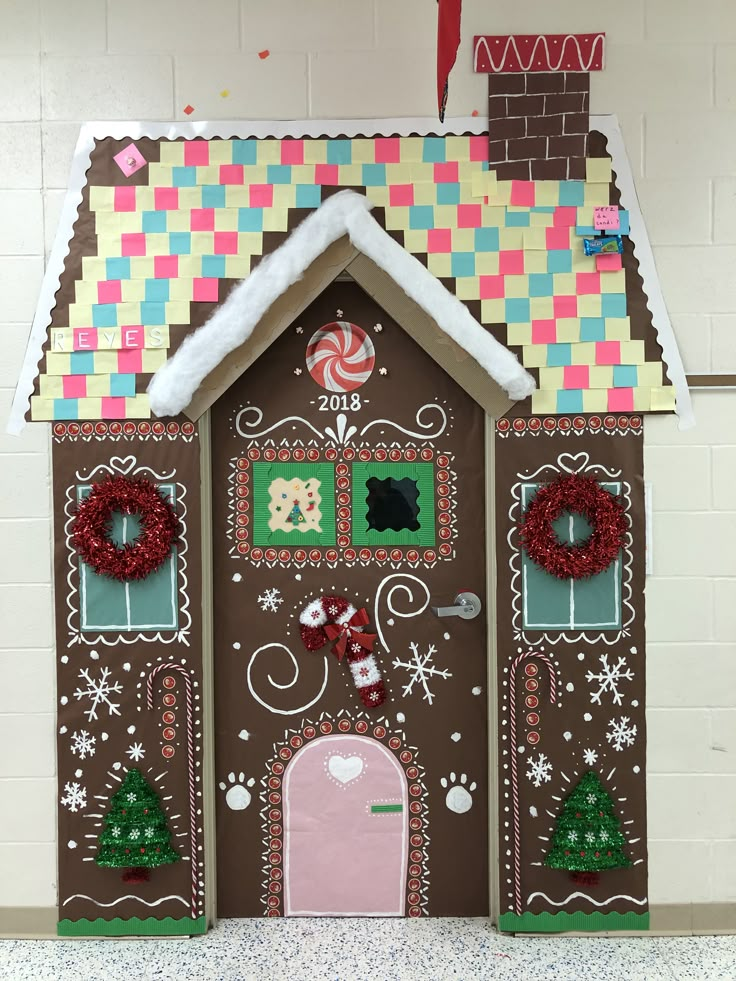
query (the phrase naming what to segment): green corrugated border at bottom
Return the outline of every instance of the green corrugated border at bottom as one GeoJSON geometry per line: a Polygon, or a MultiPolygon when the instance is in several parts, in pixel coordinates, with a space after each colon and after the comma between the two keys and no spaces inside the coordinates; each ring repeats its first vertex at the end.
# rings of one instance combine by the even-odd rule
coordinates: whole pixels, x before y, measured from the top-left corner
{"type": "Polygon", "coordinates": [[[503,932],[557,933],[568,931],[577,931],[649,930],[649,912],[638,913],[631,911],[625,913],[596,911],[592,913],[559,911],[555,913],[545,911],[538,914],[527,912],[522,914],[506,913],[500,915],[498,921],[498,929],[503,932]]]}
{"type": "Polygon", "coordinates": [[[83,918],[78,920],[63,919],[57,923],[57,936],[182,936],[203,934],[207,932],[207,923],[205,915],[196,919],[189,917],[175,919],[170,917],[159,919],[152,917],[143,919],[136,917],[128,919],[115,918],[111,920],[99,918],[91,920],[83,918]]]}

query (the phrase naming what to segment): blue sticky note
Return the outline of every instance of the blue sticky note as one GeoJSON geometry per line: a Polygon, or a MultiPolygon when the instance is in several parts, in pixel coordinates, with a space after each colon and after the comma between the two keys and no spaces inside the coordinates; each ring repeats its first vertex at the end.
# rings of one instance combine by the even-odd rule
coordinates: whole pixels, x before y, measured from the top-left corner
{"type": "Polygon", "coordinates": [[[126,280],[130,279],[130,257],[108,257],[106,260],[106,274],[107,280],[126,280]]]}
{"type": "Polygon", "coordinates": [[[568,389],[570,390],[558,390],[557,395],[557,413],[581,413],[584,411],[583,406],[583,394],[582,390],[568,389]]]}
{"type": "Polygon", "coordinates": [[[533,273],[529,275],[529,293],[530,297],[550,297],[554,295],[554,283],[552,274],[533,273]]]}
{"type": "Polygon", "coordinates": [[[263,229],[263,208],[240,208],[238,211],[238,232],[261,232],[263,229]]]}
{"type": "Polygon", "coordinates": [[[202,276],[205,278],[225,278],[226,268],[225,255],[204,255],[202,258],[202,276]]]}
{"type": "Polygon", "coordinates": [[[253,139],[246,139],[242,140],[232,140],[232,163],[243,165],[255,165],[257,162],[257,140],[253,139]]]}
{"type": "Polygon", "coordinates": [[[327,163],[335,165],[348,165],[352,163],[352,142],[349,140],[329,140],[327,144],[327,163]]]}
{"type": "Polygon", "coordinates": [[[197,182],[196,168],[191,166],[176,166],[172,168],[172,183],[174,187],[189,187],[196,186],[197,182]]]}
{"type": "Polygon", "coordinates": [[[135,374],[112,374],[110,377],[110,395],[113,397],[133,397],[135,394],[135,374]]]}
{"type": "Polygon", "coordinates": [[[117,304],[92,304],[92,323],[95,328],[102,328],[113,327],[117,326],[117,304]]]}
{"type": "Polygon", "coordinates": [[[602,316],[605,318],[622,318],[627,316],[627,303],[625,294],[602,294],[601,299],[602,316]]]}
{"type": "Polygon", "coordinates": [[[144,211],[142,215],[142,231],[145,233],[164,233],[167,229],[167,211],[144,211]]]}
{"type": "Polygon", "coordinates": [[[530,302],[528,298],[507,298],[505,301],[505,320],[507,324],[516,323],[527,323],[531,321],[530,312],[530,302]]]}
{"type": "Polygon", "coordinates": [[[469,277],[475,275],[475,253],[453,253],[451,256],[451,275],[456,278],[461,277],[469,277]]]}
{"type": "Polygon", "coordinates": [[[409,206],[409,228],[413,230],[419,230],[432,229],[434,226],[434,208],[430,205],[422,205],[418,206],[409,206]]]}
{"type": "Polygon", "coordinates": [[[202,188],[202,208],[224,208],[226,197],[225,193],[226,189],[224,185],[204,185],[202,188]]]}
{"type": "Polygon", "coordinates": [[[475,248],[477,252],[499,252],[499,229],[495,227],[480,227],[475,229],[475,248]]]}
{"type": "Polygon", "coordinates": [[[596,342],[605,340],[605,322],[603,318],[581,317],[580,336],[581,342],[596,342]]]}
{"type": "Polygon", "coordinates": [[[571,365],[571,343],[547,344],[547,366],[552,367],[561,367],[571,365]]]}
{"type": "Polygon", "coordinates": [[[613,383],[614,387],[634,388],[638,386],[638,373],[637,366],[633,365],[613,365],[613,383]]]}

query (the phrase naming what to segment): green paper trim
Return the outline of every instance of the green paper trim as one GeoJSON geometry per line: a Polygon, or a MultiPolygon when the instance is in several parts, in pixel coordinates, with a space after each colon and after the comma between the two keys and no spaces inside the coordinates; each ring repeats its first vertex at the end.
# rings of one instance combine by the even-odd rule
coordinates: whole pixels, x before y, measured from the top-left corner
{"type": "Polygon", "coordinates": [[[381,814],[382,813],[401,813],[403,810],[403,804],[399,804],[371,805],[371,813],[381,814]]]}
{"type": "Polygon", "coordinates": [[[568,931],[583,932],[630,931],[649,931],[649,912],[640,913],[631,911],[625,913],[596,911],[591,913],[577,912],[570,913],[562,910],[554,913],[546,911],[537,914],[526,912],[520,915],[508,912],[500,915],[498,919],[498,928],[500,932],[519,933],[559,933],[568,931]]]}
{"type": "Polygon", "coordinates": [[[109,920],[99,918],[91,920],[84,918],[77,920],[61,919],[57,925],[57,935],[66,937],[111,936],[187,936],[207,933],[207,920],[204,915],[195,919],[189,916],[178,919],[169,917],[158,919],[151,917],[143,919],[136,917],[126,919],[116,918],[109,920]]]}
{"type": "Polygon", "coordinates": [[[334,546],[336,542],[335,487],[335,464],[320,462],[289,463],[271,462],[257,462],[252,465],[253,479],[253,545],[260,547],[287,546],[294,548],[316,546],[334,546]],[[313,531],[301,532],[295,529],[289,533],[281,530],[273,531],[269,528],[270,515],[269,508],[270,497],[269,490],[271,482],[278,478],[286,480],[298,479],[304,482],[312,478],[320,480],[322,532],[313,531]]]}
{"type": "Polygon", "coordinates": [[[435,545],[435,516],[434,467],[432,463],[422,462],[415,463],[399,462],[357,462],[352,464],[352,476],[353,510],[351,543],[357,546],[368,546],[379,547],[412,545],[426,547],[435,545]],[[390,529],[380,532],[368,527],[366,504],[368,493],[366,483],[371,476],[380,480],[391,478],[398,480],[408,478],[416,482],[418,492],[419,520],[420,526],[417,531],[404,530],[394,531],[390,529]]]}

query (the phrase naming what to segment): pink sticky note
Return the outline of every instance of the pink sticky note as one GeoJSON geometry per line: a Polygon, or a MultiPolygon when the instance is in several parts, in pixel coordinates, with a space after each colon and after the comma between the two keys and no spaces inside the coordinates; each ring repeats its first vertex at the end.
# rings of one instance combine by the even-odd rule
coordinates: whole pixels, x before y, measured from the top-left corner
{"type": "Polygon", "coordinates": [[[178,255],[170,256],[154,256],[154,277],[158,279],[174,279],[178,278],[178,255]]]}
{"type": "Polygon", "coordinates": [[[146,256],[146,238],[145,233],[122,233],[121,238],[121,255],[125,257],[132,256],[146,256]]]}
{"type": "Polygon", "coordinates": [[[98,290],[98,304],[117,303],[122,302],[121,280],[114,280],[112,281],[106,281],[98,282],[97,286],[98,290]]]}
{"type": "Polygon", "coordinates": [[[457,161],[442,163],[434,163],[434,179],[435,183],[457,183],[459,180],[458,165],[457,161]]]}
{"type": "Polygon", "coordinates": [[[126,416],[126,399],[123,397],[102,397],[101,402],[102,411],[101,412],[102,418],[109,419],[124,419],[126,416]]]}
{"type": "Polygon", "coordinates": [[[135,144],[131,143],[112,158],[126,177],[131,176],[148,164],[135,144]]]}
{"type": "Polygon", "coordinates": [[[576,273],[576,289],[577,295],[596,295],[600,294],[600,278],[598,272],[591,273],[586,271],[585,273],[576,273]]]}
{"type": "Polygon", "coordinates": [[[142,373],[142,348],[119,350],[117,355],[118,369],[118,373],[125,374],[137,374],[142,373]]]}
{"type": "Polygon", "coordinates": [[[190,216],[190,227],[192,231],[214,231],[214,224],[215,214],[214,209],[192,209],[190,216]]]}
{"type": "Polygon", "coordinates": [[[532,344],[543,344],[556,343],[557,339],[556,321],[551,319],[545,320],[532,320],[532,344]]]}
{"type": "Polygon", "coordinates": [[[334,164],[315,164],[315,172],[314,183],[320,185],[329,185],[334,186],[339,183],[339,178],[338,165],[334,164]]]}
{"type": "Polygon", "coordinates": [[[114,188],[114,210],[117,212],[135,212],[136,208],[136,186],[119,186],[114,188]]]}
{"type": "Polygon", "coordinates": [[[96,329],[90,328],[73,328],[73,347],[74,351],[83,351],[96,350],[98,345],[98,334],[96,329]]]}
{"type": "Polygon", "coordinates": [[[620,341],[604,341],[596,343],[596,365],[616,365],[621,363],[620,345],[620,341]]]}
{"type": "Polygon", "coordinates": [[[505,296],[504,276],[500,275],[483,275],[479,277],[479,291],[481,299],[499,299],[505,296]]]}
{"type": "Polygon", "coordinates": [[[574,227],[577,222],[577,208],[570,206],[555,207],[553,219],[553,225],[556,227],[574,227]]]}
{"type": "Polygon", "coordinates": [[[594,228],[597,230],[614,230],[618,231],[620,228],[620,219],[618,206],[596,206],[594,209],[594,228]]]}
{"type": "Polygon", "coordinates": [[[374,145],[375,163],[400,163],[400,142],[399,138],[391,137],[387,138],[383,137],[375,138],[374,145]]]}
{"type": "Polygon", "coordinates": [[[184,141],[184,162],[186,166],[205,166],[209,165],[209,143],[205,140],[184,141]]]}
{"type": "Polygon", "coordinates": [[[121,340],[123,349],[136,349],[145,347],[145,334],[143,326],[126,326],[121,328],[121,340]]]}
{"type": "Polygon", "coordinates": [[[573,318],[577,317],[577,296],[564,295],[553,297],[553,310],[555,318],[561,319],[568,318],[573,318]]]}
{"type": "Polygon", "coordinates": [[[513,180],[511,184],[511,189],[510,204],[513,206],[528,206],[530,207],[535,205],[535,186],[533,182],[520,180],[513,180]]]}
{"type": "Polygon", "coordinates": [[[584,365],[564,366],[564,389],[587,389],[589,386],[589,367],[584,365]]]}
{"type": "Polygon", "coordinates": [[[73,398],[86,398],[87,376],[83,375],[73,375],[71,376],[63,376],[62,382],[64,398],[70,399],[73,398]]]}
{"type": "Polygon", "coordinates": [[[614,411],[630,412],[634,410],[633,388],[613,388],[608,390],[608,411],[614,411]]]}
{"type": "Polygon", "coordinates": [[[522,250],[507,250],[499,252],[499,273],[503,275],[524,275],[524,254],[522,250]]]}
{"type": "Polygon", "coordinates": [[[461,204],[457,206],[457,220],[459,228],[477,228],[482,227],[481,206],[472,204],[461,204]]]}
{"type": "Polygon", "coordinates": [[[214,232],[214,253],[220,255],[238,255],[238,232],[214,232]]]}
{"type": "Polygon", "coordinates": [[[281,143],[281,163],[284,165],[303,165],[304,161],[304,140],[292,139],[294,140],[283,140],[281,143]]]}
{"type": "Polygon", "coordinates": [[[622,256],[618,253],[606,253],[595,255],[596,263],[596,270],[599,272],[606,272],[622,270],[622,256]]]}
{"type": "Polygon", "coordinates": [[[452,234],[450,229],[429,229],[427,234],[428,238],[427,248],[429,253],[448,253],[452,251],[452,234]]]}
{"type": "Polygon", "coordinates": [[[392,207],[409,206],[414,204],[414,184],[401,184],[399,185],[390,185],[389,190],[389,202],[392,207]]]}
{"type": "Polygon", "coordinates": [[[193,281],[193,300],[200,302],[217,302],[219,297],[219,283],[218,279],[208,278],[195,278],[193,281]]]}

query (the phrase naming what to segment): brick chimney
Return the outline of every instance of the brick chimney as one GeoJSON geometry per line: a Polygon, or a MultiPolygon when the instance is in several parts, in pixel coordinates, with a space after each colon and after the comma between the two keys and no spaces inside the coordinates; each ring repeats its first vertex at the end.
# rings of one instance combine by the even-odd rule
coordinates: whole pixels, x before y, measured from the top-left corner
{"type": "Polygon", "coordinates": [[[489,164],[500,180],[584,180],[589,126],[589,71],[603,68],[604,34],[583,35],[531,35],[479,36],[474,39],[475,71],[489,74],[489,164]]]}

